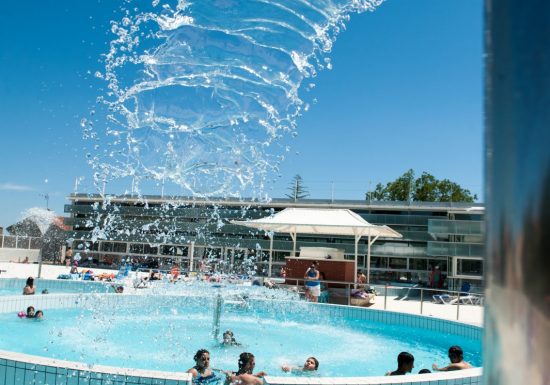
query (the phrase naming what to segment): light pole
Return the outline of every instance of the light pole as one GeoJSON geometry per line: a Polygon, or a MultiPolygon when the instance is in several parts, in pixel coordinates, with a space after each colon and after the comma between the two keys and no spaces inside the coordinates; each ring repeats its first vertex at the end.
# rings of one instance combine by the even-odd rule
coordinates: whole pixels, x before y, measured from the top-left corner
{"type": "Polygon", "coordinates": [[[49,194],[47,193],[43,194],[38,194],[46,200],[46,208],[49,212],[49,194]]]}

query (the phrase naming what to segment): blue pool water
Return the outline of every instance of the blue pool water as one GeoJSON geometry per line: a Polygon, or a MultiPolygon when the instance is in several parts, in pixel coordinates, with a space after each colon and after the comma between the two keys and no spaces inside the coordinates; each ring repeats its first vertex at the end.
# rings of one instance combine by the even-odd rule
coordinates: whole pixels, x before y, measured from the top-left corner
{"type": "Polygon", "coordinates": [[[257,302],[224,304],[221,317],[220,330],[231,329],[242,346],[223,347],[212,338],[213,302],[207,299],[195,298],[171,304],[171,298],[134,298],[122,307],[115,309],[98,303],[86,309],[57,309],[47,310],[43,321],[19,319],[16,314],[1,314],[0,349],[86,363],[169,371],[184,371],[194,365],[192,358],[197,349],[205,348],[211,351],[211,367],[236,371],[238,355],[245,350],[256,355],[256,370],[265,370],[271,375],[285,375],[279,368],[283,363],[301,365],[308,356],[315,356],[320,360],[319,376],[360,376],[381,375],[396,368],[396,355],[402,351],[410,351],[415,357],[415,372],[422,368],[430,368],[433,362],[443,365],[448,362],[447,350],[450,345],[459,345],[465,350],[465,359],[475,366],[481,366],[481,349],[480,342],[446,334],[414,328],[388,325],[350,318],[346,319],[331,317],[326,309],[317,309],[298,303],[273,303],[268,306],[257,302]]]}

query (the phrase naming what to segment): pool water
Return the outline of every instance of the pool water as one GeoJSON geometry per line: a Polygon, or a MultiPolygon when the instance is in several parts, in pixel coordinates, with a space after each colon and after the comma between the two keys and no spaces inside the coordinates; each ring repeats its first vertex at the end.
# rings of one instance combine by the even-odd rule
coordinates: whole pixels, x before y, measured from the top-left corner
{"type": "Polygon", "coordinates": [[[205,348],[211,352],[211,367],[236,371],[238,356],[242,351],[252,352],[256,357],[256,370],[263,370],[272,375],[284,375],[280,368],[282,364],[302,365],[307,357],[314,356],[320,361],[318,376],[362,376],[381,375],[396,368],[396,358],[400,351],[408,351],[415,356],[415,372],[422,368],[431,368],[432,363],[443,365],[448,362],[447,350],[450,345],[459,345],[465,350],[465,360],[476,366],[481,366],[481,346],[479,341],[421,329],[401,326],[391,326],[380,323],[349,318],[345,319],[330,316],[326,309],[285,302],[268,306],[243,303],[223,304],[218,341],[224,330],[231,329],[241,346],[224,347],[212,337],[213,323],[213,301],[195,299],[176,307],[158,298],[159,306],[153,306],[151,301],[138,299],[133,303],[117,309],[103,307],[100,303],[87,309],[53,309],[45,311],[45,320],[19,319],[16,314],[0,314],[0,322],[3,326],[0,332],[0,349],[86,363],[165,371],[184,371],[194,365],[192,358],[198,349],[205,348]]]}

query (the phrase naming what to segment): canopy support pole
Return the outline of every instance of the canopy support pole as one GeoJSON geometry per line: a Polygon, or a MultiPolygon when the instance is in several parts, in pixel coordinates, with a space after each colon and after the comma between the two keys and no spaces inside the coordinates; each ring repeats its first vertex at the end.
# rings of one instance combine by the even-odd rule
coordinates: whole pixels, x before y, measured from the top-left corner
{"type": "Polygon", "coordinates": [[[193,268],[194,250],[195,242],[193,241],[191,241],[191,243],[189,251],[189,265],[188,270],[189,272],[194,271],[193,268]]]}
{"type": "Polygon", "coordinates": [[[293,252],[292,256],[295,257],[296,257],[296,232],[291,232],[290,235],[293,241],[293,252]]]}
{"type": "Polygon", "coordinates": [[[357,274],[358,268],[357,270],[358,264],[358,243],[361,237],[361,235],[355,235],[354,248],[354,283],[357,284],[357,274]]]}
{"type": "Polygon", "coordinates": [[[367,286],[370,282],[370,271],[371,249],[371,245],[378,239],[379,235],[377,235],[371,242],[370,229],[369,232],[368,238],[367,257],[367,286]]]}
{"type": "Polygon", "coordinates": [[[269,232],[268,235],[270,239],[269,259],[268,272],[268,277],[272,278],[272,263],[273,245],[273,240],[274,236],[273,232],[269,232]]]}

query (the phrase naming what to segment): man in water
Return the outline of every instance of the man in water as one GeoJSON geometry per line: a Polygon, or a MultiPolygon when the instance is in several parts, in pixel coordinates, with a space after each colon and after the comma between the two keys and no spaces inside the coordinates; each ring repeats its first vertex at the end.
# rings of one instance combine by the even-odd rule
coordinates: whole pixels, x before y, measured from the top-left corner
{"type": "Polygon", "coordinates": [[[397,356],[398,367],[395,371],[386,373],[387,376],[404,375],[411,372],[414,367],[414,356],[407,352],[402,352],[397,356]]]}
{"type": "Polygon", "coordinates": [[[432,366],[433,370],[438,371],[450,371],[466,369],[473,368],[468,362],[463,361],[463,351],[461,347],[457,346],[452,346],[449,348],[448,355],[451,363],[445,367],[440,368],[434,363],[432,366]]]}

